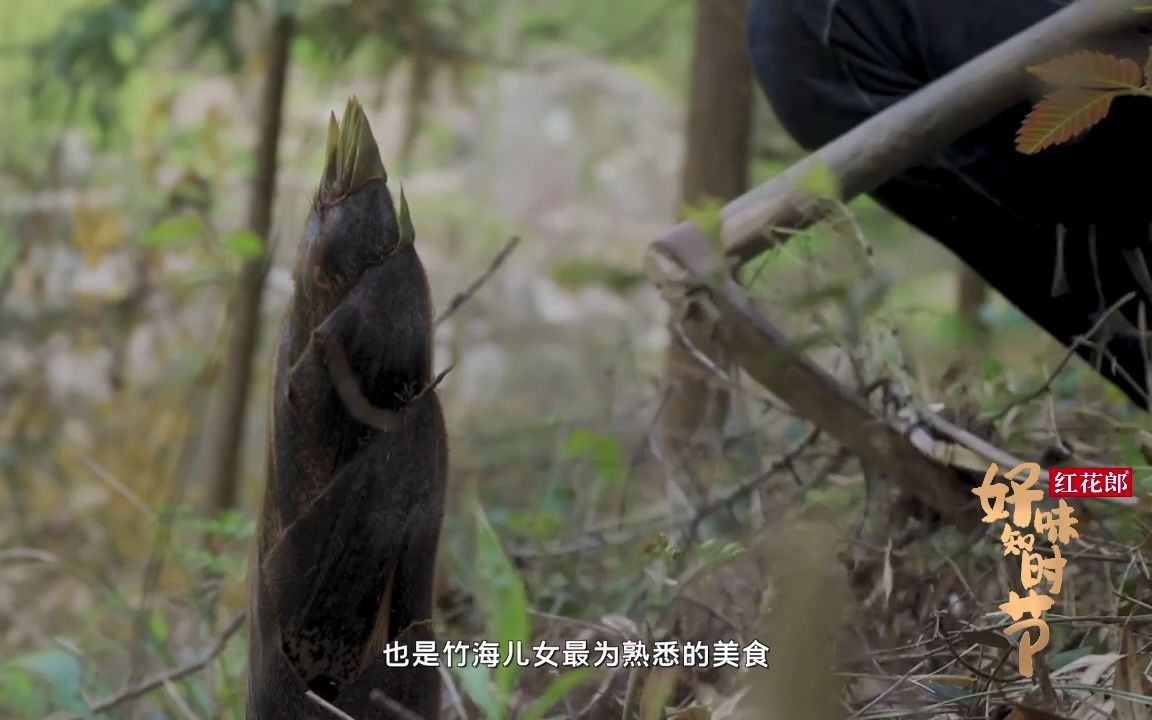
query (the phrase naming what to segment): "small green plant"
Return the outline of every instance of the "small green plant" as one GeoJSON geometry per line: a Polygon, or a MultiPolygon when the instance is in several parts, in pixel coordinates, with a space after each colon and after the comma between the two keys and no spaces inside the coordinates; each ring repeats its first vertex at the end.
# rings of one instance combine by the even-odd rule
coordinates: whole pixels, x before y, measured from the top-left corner
{"type": "Polygon", "coordinates": [[[44,717],[57,710],[66,710],[86,720],[94,717],[81,696],[81,665],[76,656],[64,649],[50,649],[18,656],[0,665],[0,708],[16,717],[31,718],[44,717]]]}
{"type": "MultiPolygon", "coordinates": [[[[477,602],[484,619],[487,641],[492,642],[503,652],[518,645],[524,647],[530,643],[531,631],[527,593],[521,576],[502,549],[499,539],[480,505],[476,503],[474,511],[476,527],[475,586],[477,602]]],[[[515,662],[502,663],[495,668],[479,665],[459,667],[455,671],[462,687],[490,720],[507,720],[519,669],[515,662]]],[[[518,720],[542,720],[553,706],[584,680],[587,670],[575,670],[562,673],[518,715],[518,720]]]]}
{"type": "Polygon", "coordinates": [[[611,435],[587,429],[575,429],[568,434],[561,449],[561,458],[566,459],[583,459],[589,462],[592,466],[597,478],[613,486],[620,486],[625,480],[626,470],[623,450],[618,439],[611,435]]]}
{"type": "Polygon", "coordinates": [[[574,259],[556,264],[552,270],[552,279],[560,286],[574,289],[592,285],[601,285],[620,295],[624,295],[642,284],[646,280],[643,274],[614,266],[610,264],[590,259],[574,259]]]}

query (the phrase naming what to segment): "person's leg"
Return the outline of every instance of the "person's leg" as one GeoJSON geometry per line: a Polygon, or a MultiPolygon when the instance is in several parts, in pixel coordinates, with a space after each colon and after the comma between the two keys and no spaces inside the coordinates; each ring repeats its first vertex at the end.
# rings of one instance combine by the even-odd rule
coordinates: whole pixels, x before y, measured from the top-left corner
{"type": "Polygon", "coordinates": [[[873,194],[876,201],[921,231],[939,239],[1025,315],[1063,344],[1072,348],[1140,407],[1148,409],[1145,353],[1135,332],[1139,319],[1139,302],[1147,303],[1149,293],[1139,285],[1121,248],[1103,244],[1110,237],[1131,237],[1141,233],[1140,227],[1111,224],[1093,229],[1088,226],[1041,227],[1001,207],[970,188],[956,173],[920,166],[888,182],[873,194]],[[1099,331],[1089,339],[1077,339],[1099,323],[1099,331]],[[1116,308],[1112,306],[1131,292],[1132,299],[1116,308]]]}

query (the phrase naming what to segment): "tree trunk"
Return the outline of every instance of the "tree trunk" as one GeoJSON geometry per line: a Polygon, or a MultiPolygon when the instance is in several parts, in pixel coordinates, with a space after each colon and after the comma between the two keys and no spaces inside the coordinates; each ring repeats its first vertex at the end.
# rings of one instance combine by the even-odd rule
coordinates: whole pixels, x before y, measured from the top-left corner
{"type": "Polygon", "coordinates": [[[261,304],[268,261],[268,240],[275,196],[278,148],[281,131],[286,77],[292,40],[295,30],[295,18],[288,13],[276,17],[270,36],[267,68],[263,91],[260,130],[256,152],[256,169],[249,206],[249,229],[264,241],[264,250],[260,256],[245,260],[240,271],[232,313],[232,326],[222,370],[219,413],[211,457],[209,510],[215,513],[235,506],[238,493],[239,458],[243,442],[252,372],[252,364],[261,328],[261,304]]]}
{"type": "Polygon", "coordinates": [[[691,97],[687,131],[687,144],[681,184],[681,200],[687,204],[695,204],[708,197],[727,201],[740,195],[748,189],[748,162],[750,147],[753,89],[751,71],[745,46],[745,17],[749,1],[723,2],[716,0],[697,0],[691,97]]]}
{"type": "MultiPolygon", "coordinates": [[[[680,200],[689,207],[710,199],[727,202],[747,190],[753,103],[751,70],[745,48],[745,19],[748,1],[697,0],[691,96],[680,200]]],[[[675,323],[665,358],[662,398],[656,445],[666,470],[668,492],[675,503],[688,504],[714,479],[722,454],[722,431],[730,403],[729,390],[699,361],[675,331],[675,323]]]]}

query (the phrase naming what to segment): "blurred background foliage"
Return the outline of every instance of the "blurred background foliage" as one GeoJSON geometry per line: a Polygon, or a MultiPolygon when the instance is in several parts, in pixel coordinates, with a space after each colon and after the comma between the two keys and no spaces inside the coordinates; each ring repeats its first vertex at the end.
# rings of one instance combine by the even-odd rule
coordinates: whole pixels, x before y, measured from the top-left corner
{"type": "MultiPolygon", "coordinates": [[[[691,557],[674,552],[661,523],[625,519],[664,500],[648,441],[665,342],[665,308],[640,273],[644,247],[675,219],[692,53],[693,2],[683,0],[3,0],[0,11],[0,234],[0,717],[242,717],[244,643],[218,642],[244,604],[248,553],[261,491],[270,337],[292,287],[287,267],[319,173],[327,113],[356,93],[367,107],[391,174],[404,183],[439,307],[477,275],[510,234],[524,236],[524,246],[437,335],[438,367],[459,360],[443,389],[452,438],[452,488],[441,559],[441,617],[449,636],[513,639],[568,634],[583,622],[637,634],[685,620],[678,599],[704,569],[730,562],[746,549],[721,517],[708,517],[691,557]],[[225,335],[238,269],[263,257],[264,243],[245,220],[270,19],[276,12],[295,12],[268,278],[235,507],[210,507],[207,469],[225,335]],[[206,666],[101,712],[91,710],[167,669],[194,665],[219,650],[206,666]],[[460,500],[475,489],[484,513],[460,500]]],[[[995,295],[979,310],[988,336],[961,320],[954,303],[956,263],[942,250],[862,198],[850,206],[884,273],[879,291],[863,294],[844,232],[821,225],[750,265],[748,280],[797,331],[826,327],[837,338],[881,313],[902,330],[921,391],[981,417],[1040,384],[1063,353],[995,295]]],[[[1077,362],[1053,383],[1053,395],[999,429],[1005,442],[1039,450],[1052,438],[1047,412],[1078,410],[1057,431],[1115,465],[1146,465],[1138,434],[1146,422],[1077,362]]],[[[753,392],[744,399],[743,425],[731,430],[731,473],[748,474],[803,436],[803,424],[753,392]]],[[[751,180],[766,181],[799,156],[756,93],[751,180]]],[[[791,499],[847,517],[863,496],[858,470],[846,469],[791,499]]],[[[517,678],[464,671],[456,679],[471,703],[493,718],[506,712],[517,678]]],[[[584,676],[526,682],[520,717],[540,718],[584,676]]],[[[938,574],[959,547],[955,538],[939,537],[898,572],[938,574]]],[[[1109,543],[1138,545],[1146,529],[1120,523],[1109,543]]],[[[729,510],[741,519],[785,496],[771,494],[729,510]]],[[[972,568],[994,564],[994,545],[984,557],[967,547],[972,568]]],[[[821,456],[795,468],[796,477],[815,477],[821,456]]],[[[740,582],[768,581],[744,569],[740,582]]],[[[1109,646],[1103,635],[1081,645],[1109,646]]]]}

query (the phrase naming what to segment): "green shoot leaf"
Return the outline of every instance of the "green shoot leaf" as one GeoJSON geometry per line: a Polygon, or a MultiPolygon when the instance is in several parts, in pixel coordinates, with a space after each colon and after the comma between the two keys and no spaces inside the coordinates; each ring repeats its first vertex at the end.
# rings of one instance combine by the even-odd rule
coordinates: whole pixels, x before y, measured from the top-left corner
{"type": "MultiPolygon", "coordinates": [[[[496,642],[501,652],[507,652],[514,643],[527,644],[530,635],[527,594],[520,575],[503,551],[498,537],[489,523],[481,506],[477,502],[475,509],[477,535],[476,554],[476,599],[487,624],[488,636],[496,642]]],[[[498,693],[496,713],[489,716],[494,720],[504,720],[508,703],[519,668],[514,662],[495,670],[496,686],[498,693]]]]}
{"type": "Polygon", "coordinates": [[[221,245],[229,252],[240,259],[249,259],[261,256],[264,251],[264,244],[260,236],[248,230],[241,230],[224,235],[220,240],[221,245]]]}
{"type": "Polygon", "coordinates": [[[145,232],[141,240],[144,245],[160,247],[173,245],[203,236],[206,231],[202,219],[196,215],[181,215],[163,220],[145,232]]]}

